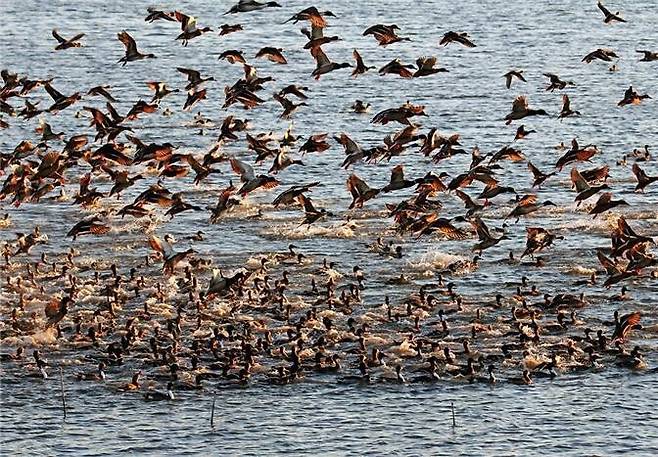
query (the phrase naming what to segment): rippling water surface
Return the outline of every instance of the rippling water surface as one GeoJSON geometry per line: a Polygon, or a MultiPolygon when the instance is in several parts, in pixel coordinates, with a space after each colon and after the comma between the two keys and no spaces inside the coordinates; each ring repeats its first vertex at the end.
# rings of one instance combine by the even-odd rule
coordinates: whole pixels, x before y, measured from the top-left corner
{"type": "MultiPolygon", "coordinates": [[[[253,132],[284,132],[290,121],[277,119],[282,109],[270,94],[292,83],[307,86],[310,100],[293,115],[293,132],[302,136],[295,149],[314,133],[347,133],[363,147],[374,147],[400,126],[370,124],[373,114],[409,101],[426,106],[421,133],[435,127],[444,134],[460,133],[463,148],[494,152],[509,143],[521,122],[537,132],[518,144],[527,158],[547,173],[563,153],[554,147],[577,136],[581,145],[596,144],[601,152],[580,169],[609,164],[611,192],[631,205],[594,219],[585,212],[597,198],[576,209],[569,179],[569,166],[535,190],[525,162],[501,162],[500,184],[514,187],[520,195],[531,192],[558,205],[519,222],[507,221],[507,239],[485,252],[476,271],[452,278],[470,314],[493,303],[498,292],[510,297],[524,275],[544,293],[585,293],[590,304],[577,315],[595,330],[617,310],[642,312],[643,330],[634,332],[629,345],[641,345],[648,368],[636,373],[611,365],[600,372],[564,373],[553,380],[538,379],[529,387],[501,382],[493,387],[446,382],[429,385],[338,385],[333,377],[309,377],[306,382],[276,387],[254,382],[252,386],[177,393],[175,402],[144,403],[139,395],[117,394],[115,386],[130,379],[130,369],[109,368],[107,386],[73,382],[72,375],[83,362],[73,348],[42,333],[41,339],[3,333],[3,352],[38,345],[52,365],[63,361],[69,409],[66,423],[62,422],[58,375],[54,366],[49,380],[27,379],[22,364],[2,363],[2,454],[86,455],[115,453],[257,455],[266,453],[384,455],[656,455],[658,451],[658,384],[656,346],[658,284],[649,271],[626,283],[634,299],[621,304],[608,301],[618,288],[573,285],[601,268],[594,249],[610,246],[610,233],[621,213],[640,234],[658,236],[658,184],[638,194],[630,167],[616,164],[636,147],[658,147],[658,104],[650,98],[638,106],[616,107],[628,86],[658,98],[658,62],[640,62],[636,49],[657,49],[658,9],[653,1],[614,1],[608,8],[621,11],[629,23],[606,26],[594,1],[559,0],[554,2],[334,1],[316,5],[336,13],[324,35],[339,35],[342,40],[323,47],[331,60],[352,62],[352,50],[357,47],[368,64],[379,68],[396,57],[409,64],[420,56],[435,55],[450,72],[419,79],[378,76],[375,69],[354,80],[345,69],[312,81],[313,62],[297,25],[282,23],[309,3],[282,0],[283,8],[223,17],[232,3],[224,1],[182,1],[160,6],[196,16],[200,25],[243,24],[244,31],[219,38],[217,31],[191,41],[186,49],[176,42],[177,23],[144,23],[148,3],[134,2],[0,0],[4,26],[0,67],[34,78],[55,78],[52,85],[65,95],[110,83],[118,111],[125,114],[138,99],[151,99],[143,81],[166,81],[170,87],[185,87],[177,66],[197,69],[216,80],[207,84],[208,98],[184,113],[185,91],[164,98],[158,112],[131,123],[135,134],[146,142],[171,142],[183,153],[202,155],[212,147],[223,119],[229,114],[252,120],[253,132]],[[216,59],[225,49],[241,49],[260,74],[276,78],[258,95],[268,101],[254,110],[222,109],[225,88],[243,75],[242,67],[216,59]],[[543,226],[566,238],[544,254],[548,262],[545,268],[502,262],[512,250],[518,258],[525,246],[525,226],[543,226]],[[562,93],[544,91],[547,71],[577,83],[565,91],[582,117],[557,120],[562,93]],[[518,94],[527,94],[531,106],[544,108],[553,116],[532,118],[506,126],[503,119],[518,94]],[[374,23],[399,24],[399,35],[412,39],[382,48],[361,32],[374,23]],[[157,59],[117,66],[124,49],[115,34],[127,29],[142,51],[157,54],[157,59]],[[68,37],[84,31],[83,48],[54,52],[53,27],[68,37]],[[447,30],[468,31],[477,47],[437,46],[447,30]],[[612,48],[621,58],[616,62],[581,63],[582,56],[599,47],[612,48]],[[288,66],[252,58],[265,45],[284,48],[288,66]],[[524,69],[527,81],[505,89],[503,74],[514,67],[524,69]],[[372,103],[371,112],[362,116],[349,110],[356,98],[372,103]],[[192,118],[200,112],[215,123],[200,133],[192,118]],[[215,390],[217,423],[214,431],[208,424],[215,390]],[[456,427],[452,427],[450,403],[455,407],[456,427]]],[[[50,240],[31,251],[33,262],[43,251],[54,258],[73,247],[80,252],[79,263],[104,267],[115,261],[124,274],[149,253],[145,233],[173,234],[181,251],[191,244],[186,236],[203,229],[206,240],[192,243],[196,251],[227,272],[264,252],[284,252],[292,241],[315,265],[292,275],[293,291],[307,290],[311,272],[328,256],[346,276],[356,264],[367,273],[362,303],[351,316],[376,327],[385,294],[402,311],[402,300],[454,260],[471,259],[474,237],[463,241],[397,236],[383,205],[413,196],[413,189],[383,195],[351,213],[345,182],[352,170],[376,188],[387,184],[392,166],[404,163],[406,176],[420,177],[430,170],[455,176],[468,168],[470,153],[434,164],[412,149],[391,160],[342,170],[343,149],[332,140],[330,150],[304,156],[305,166],[294,166],[277,175],[282,185],[271,192],[257,192],[218,224],[208,224],[208,212],[187,212],[154,225],[114,218],[109,236],[72,240],[64,235],[80,218],[96,211],[47,198],[15,208],[1,200],[0,211],[9,213],[13,225],[0,231],[1,242],[14,242],[16,232],[28,233],[37,223],[50,240]],[[310,194],[318,207],[327,208],[334,215],[308,229],[298,227],[302,214],[298,208],[273,210],[270,200],[289,185],[318,180],[323,183],[310,194]],[[403,259],[383,258],[365,248],[380,235],[403,247],[403,259]],[[394,287],[387,281],[403,272],[413,283],[394,287]]],[[[192,186],[193,177],[164,181],[166,186],[202,208],[215,204],[219,190],[237,178],[225,163],[199,187],[192,186]]],[[[87,118],[72,115],[83,106],[104,107],[104,100],[85,96],[79,104],[47,119],[56,132],[92,134],[87,118]]],[[[0,132],[0,152],[9,154],[23,138],[39,142],[38,118],[26,121],[2,115],[11,126],[0,132]]],[[[514,204],[503,194],[481,215],[490,227],[499,227],[514,204]]],[[[403,339],[413,326],[412,319],[391,330],[374,330],[388,346],[403,339]]],[[[253,163],[253,155],[243,140],[224,144],[222,151],[253,163]]],[[[445,218],[463,214],[462,202],[450,194],[440,194],[445,218]]],[[[118,208],[158,179],[152,174],[116,201],[103,203],[118,208]]],[[[18,295],[3,289],[0,300],[4,330],[18,295]]],[[[450,344],[456,352],[470,332],[469,317],[454,328],[450,344]]],[[[499,311],[484,311],[495,325],[509,316],[510,305],[499,311]]],[[[52,102],[41,88],[28,97],[46,107],[52,102]]],[[[658,174],[655,159],[640,164],[650,176],[658,174]]],[[[96,176],[93,185],[106,192],[112,183],[96,176]]],[[[70,196],[77,192],[77,171],[65,189],[70,196]]],[[[521,373],[510,366],[500,377],[506,380],[521,373]]],[[[200,288],[206,287],[210,272],[199,273],[200,288]]],[[[0,271],[3,284],[19,271],[0,271]]],[[[474,198],[481,189],[478,182],[466,191],[474,198]]],[[[163,315],[175,316],[175,307],[161,307],[163,315]]],[[[43,301],[30,309],[42,316],[43,301]]],[[[13,98],[7,101],[19,110],[23,102],[13,98]]],[[[348,369],[354,371],[355,358],[347,358],[348,369]]],[[[147,272],[159,278],[158,264],[147,272]]],[[[265,174],[269,160],[255,169],[265,174]]],[[[488,341],[473,343],[484,350],[488,341]]],[[[142,306],[132,300],[130,310],[142,306]]],[[[281,265],[271,275],[280,277],[281,265]]]]}

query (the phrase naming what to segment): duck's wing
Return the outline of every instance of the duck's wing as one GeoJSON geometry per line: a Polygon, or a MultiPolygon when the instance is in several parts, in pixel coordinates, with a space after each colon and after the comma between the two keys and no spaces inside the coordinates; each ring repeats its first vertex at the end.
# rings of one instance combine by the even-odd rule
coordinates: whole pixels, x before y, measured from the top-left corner
{"type": "Polygon", "coordinates": [[[437,57],[421,57],[416,60],[416,64],[419,70],[422,69],[429,69],[433,68],[437,61],[437,57]]]}
{"type": "Polygon", "coordinates": [[[613,275],[622,273],[619,266],[613,261],[600,251],[597,251],[597,257],[600,263],[604,268],[609,275],[613,275]]]}
{"type": "Polygon", "coordinates": [[[162,254],[164,258],[170,258],[174,254],[173,249],[169,243],[165,241],[154,235],[149,238],[149,244],[152,249],[162,254]]]}
{"type": "Polygon", "coordinates": [[[189,82],[193,82],[199,80],[200,78],[200,72],[195,70],[179,67],[177,67],[177,71],[178,71],[186,75],[189,82]]]}
{"type": "Polygon", "coordinates": [[[519,201],[517,205],[518,206],[527,206],[536,203],[537,199],[537,195],[527,194],[529,195],[524,195],[519,201]]]}
{"type": "Polygon", "coordinates": [[[44,87],[46,91],[55,102],[64,98],[63,94],[62,94],[52,87],[50,83],[48,83],[44,85],[44,87]]]}
{"type": "Polygon", "coordinates": [[[66,43],[67,40],[65,39],[60,35],[58,33],[56,29],[53,29],[52,32],[52,36],[60,43],[66,43]]]}
{"type": "Polygon", "coordinates": [[[354,49],[353,52],[353,56],[357,65],[356,64],[356,68],[365,68],[365,65],[363,60],[360,54],[357,49],[354,49]]]}
{"type": "Polygon", "coordinates": [[[649,179],[646,173],[640,167],[637,163],[634,163],[632,167],[632,171],[638,182],[641,183],[646,181],[649,179]]]}
{"type": "Polygon", "coordinates": [[[314,24],[313,23],[311,27],[310,38],[311,40],[315,40],[323,38],[323,27],[318,27],[318,26],[314,24]]]}
{"type": "Polygon", "coordinates": [[[77,41],[84,37],[85,35],[84,33],[80,33],[76,35],[68,40],[68,42],[72,43],[77,41]]]}
{"type": "Polygon", "coordinates": [[[242,182],[247,182],[255,178],[255,174],[253,168],[248,164],[237,159],[234,157],[230,159],[231,166],[234,172],[240,175],[242,182]]]}
{"type": "Polygon", "coordinates": [[[473,226],[476,230],[476,232],[480,241],[491,239],[492,237],[488,228],[484,222],[478,217],[477,217],[470,221],[473,226]]]}
{"type": "Polygon", "coordinates": [[[126,52],[129,54],[133,53],[137,51],[136,43],[134,39],[125,31],[122,31],[117,35],[119,40],[123,43],[126,49],[126,52]]]}
{"type": "Polygon", "coordinates": [[[464,203],[466,208],[468,208],[476,206],[476,205],[470,196],[464,192],[458,189],[456,191],[455,189],[455,193],[464,203]]]}
{"type": "Polygon", "coordinates": [[[305,196],[301,193],[297,198],[300,203],[304,208],[305,213],[316,214],[318,213],[317,209],[314,206],[310,198],[305,196]]]}
{"type": "Polygon", "coordinates": [[[527,165],[528,169],[530,170],[533,175],[534,178],[537,179],[541,178],[545,176],[543,172],[542,172],[535,166],[530,162],[528,162],[527,165]]]}
{"type": "Polygon", "coordinates": [[[571,171],[571,177],[572,185],[575,186],[577,192],[580,193],[584,191],[589,189],[590,187],[587,181],[583,177],[578,170],[574,167],[571,171]]]}
{"type": "Polygon", "coordinates": [[[607,17],[611,15],[611,12],[603,5],[601,1],[598,1],[597,5],[599,9],[603,12],[603,14],[607,17]]]}
{"type": "Polygon", "coordinates": [[[392,169],[391,172],[390,184],[398,184],[403,182],[404,180],[404,170],[403,165],[398,165],[392,169]]]}
{"type": "Polygon", "coordinates": [[[347,185],[348,189],[353,197],[358,198],[356,197],[362,196],[366,193],[371,189],[364,180],[359,177],[355,174],[351,174],[347,181],[347,185]]]}
{"type": "Polygon", "coordinates": [[[320,68],[331,64],[331,62],[326,55],[319,46],[311,49],[311,54],[314,58],[316,60],[316,64],[317,68],[320,68]]]}
{"type": "Polygon", "coordinates": [[[187,162],[192,168],[196,173],[204,172],[205,168],[196,160],[192,154],[188,154],[185,158],[187,162]]]}
{"type": "Polygon", "coordinates": [[[606,192],[601,195],[595,206],[596,207],[610,203],[610,202],[612,198],[612,193],[608,192],[606,192]]]}
{"type": "Polygon", "coordinates": [[[526,111],[528,108],[528,101],[526,96],[517,96],[513,102],[512,107],[512,112],[518,113],[526,111]]]}

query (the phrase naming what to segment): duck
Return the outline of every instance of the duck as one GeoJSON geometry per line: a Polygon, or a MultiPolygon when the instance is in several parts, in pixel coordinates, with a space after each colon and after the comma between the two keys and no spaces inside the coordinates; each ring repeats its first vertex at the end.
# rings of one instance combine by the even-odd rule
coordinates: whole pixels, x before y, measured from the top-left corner
{"type": "Polygon", "coordinates": [[[354,49],[352,55],[355,60],[356,64],[352,72],[351,76],[354,77],[364,74],[371,69],[376,68],[373,66],[366,66],[360,54],[357,49],[354,49]]]}
{"type": "Polygon", "coordinates": [[[71,48],[77,48],[82,47],[82,43],[79,42],[85,35],[84,33],[80,33],[68,39],[64,38],[60,35],[56,29],[52,29],[52,36],[57,40],[59,44],[55,48],[55,50],[63,50],[71,48]]]}
{"type": "Polygon", "coordinates": [[[208,32],[214,31],[209,27],[198,28],[196,25],[196,18],[184,14],[179,11],[175,11],[174,15],[175,19],[181,23],[181,33],[174,39],[182,41],[182,45],[186,47],[191,39],[198,37],[208,32]]]}
{"type": "Polygon", "coordinates": [[[356,100],[352,105],[351,108],[355,113],[359,114],[363,114],[368,112],[370,108],[371,104],[369,103],[364,102],[360,100],[356,100]]]}
{"type": "Polygon", "coordinates": [[[647,94],[641,95],[634,90],[632,86],[628,86],[630,87],[625,91],[624,96],[622,100],[618,102],[617,106],[622,107],[628,105],[636,105],[640,104],[642,100],[649,99],[653,98],[647,94]]]}
{"type": "Polygon", "coordinates": [[[658,61],[658,52],[656,52],[648,50],[636,50],[637,53],[639,53],[643,54],[643,58],[638,61],[642,62],[645,62],[658,61]]]}
{"type": "Polygon", "coordinates": [[[552,202],[548,200],[545,201],[540,204],[537,204],[537,195],[525,195],[519,199],[517,204],[515,208],[504,218],[507,219],[516,217],[516,222],[518,222],[520,217],[524,216],[537,211],[543,207],[550,206],[557,206],[552,202]]]}
{"type": "Polygon", "coordinates": [[[264,2],[259,2],[255,0],[239,0],[239,2],[230,8],[224,15],[230,14],[234,14],[247,12],[251,12],[261,10],[268,8],[279,8],[282,6],[280,4],[274,1],[264,2]]]}
{"type": "Polygon", "coordinates": [[[328,10],[321,12],[314,6],[311,6],[295,14],[290,18],[283,23],[286,23],[292,21],[294,24],[301,21],[309,21],[312,25],[316,27],[323,28],[327,27],[327,23],[325,17],[337,17],[334,13],[328,10]]]}
{"type": "Polygon", "coordinates": [[[263,47],[256,53],[255,58],[267,58],[271,62],[279,64],[288,64],[287,60],[282,52],[283,50],[282,48],[268,47],[263,47]]]}
{"type": "Polygon", "coordinates": [[[526,117],[531,116],[542,115],[547,116],[548,114],[545,110],[541,109],[530,109],[528,106],[528,100],[526,96],[518,96],[514,101],[512,105],[512,110],[505,118],[506,124],[510,124],[512,121],[522,119],[526,117]]]}
{"type": "Polygon", "coordinates": [[[613,13],[605,7],[600,0],[596,3],[598,7],[604,15],[604,23],[609,24],[616,22],[620,22],[624,23],[628,21],[619,16],[619,12],[613,13]]]}
{"type": "Polygon", "coordinates": [[[524,369],[522,373],[522,376],[517,378],[511,378],[509,381],[510,383],[518,385],[531,385],[533,382],[530,375],[530,371],[526,369],[524,369]]]}
{"type": "Polygon", "coordinates": [[[523,70],[511,70],[506,73],[502,76],[507,79],[506,80],[506,88],[509,89],[511,88],[511,85],[514,78],[524,82],[527,82],[523,75],[523,70]]]}
{"type": "Polygon", "coordinates": [[[137,46],[135,41],[126,31],[122,31],[117,35],[118,39],[122,42],[126,49],[125,52],[125,56],[119,59],[117,63],[122,63],[122,66],[124,66],[129,62],[145,59],[152,58],[156,58],[155,54],[143,54],[138,51],[137,46]]]}
{"type": "Polygon", "coordinates": [[[105,381],[106,377],[105,370],[106,366],[104,362],[99,362],[97,371],[89,372],[84,372],[76,374],[76,380],[81,381],[105,381]]]}
{"type": "Polygon", "coordinates": [[[618,58],[619,56],[613,51],[608,49],[599,48],[587,54],[581,61],[589,64],[595,60],[600,60],[608,62],[612,61],[612,58],[618,58]]]}
{"type": "Polygon", "coordinates": [[[579,116],[581,115],[579,111],[572,110],[570,107],[570,100],[568,94],[563,94],[562,98],[563,100],[563,104],[560,112],[558,115],[558,119],[562,120],[564,118],[572,116],[579,116]]]}
{"type": "Polygon", "coordinates": [[[550,91],[552,92],[557,89],[560,90],[564,89],[568,86],[576,86],[572,81],[563,81],[557,74],[551,73],[543,73],[543,75],[549,78],[549,85],[545,89],[546,91],[550,91]]]}
{"type": "Polygon", "coordinates": [[[317,80],[319,80],[321,76],[338,69],[353,67],[350,63],[346,62],[342,63],[338,63],[330,61],[326,54],[322,50],[319,46],[311,49],[311,53],[316,62],[316,68],[310,75],[317,80]]]}
{"type": "Polygon", "coordinates": [[[146,392],[144,395],[144,400],[149,401],[176,400],[173,391],[173,382],[169,381],[167,384],[166,391],[151,390],[146,392]]]}
{"type": "Polygon", "coordinates": [[[600,214],[610,210],[611,209],[621,205],[630,205],[624,200],[612,200],[612,192],[606,192],[601,195],[596,203],[589,212],[589,214],[592,214],[594,219],[600,214]]]}
{"type": "Polygon", "coordinates": [[[468,33],[464,32],[459,32],[449,31],[444,34],[439,43],[441,45],[446,46],[451,43],[457,43],[461,44],[466,47],[471,48],[477,47],[470,39],[468,33]]]}
{"type": "Polygon", "coordinates": [[[646,174],[644,170],[636,163],[632,167],[632,171],[635,177],[638,182],[634,190],[636,192],[644,192],[645,188],[655,182],[658,182],[658,175],[654,176],[650,176],[646,174]]]}
{"type": "Polygon", "coordinates": [[[437,62],[437,58],[432,56],[433,57],[422,57],[416,60],[416,64],[418,68],[412,75],[414,78],[432,75],[441,72],[448,72],[449,70],[442,68],[434,68],[437,62]]]}

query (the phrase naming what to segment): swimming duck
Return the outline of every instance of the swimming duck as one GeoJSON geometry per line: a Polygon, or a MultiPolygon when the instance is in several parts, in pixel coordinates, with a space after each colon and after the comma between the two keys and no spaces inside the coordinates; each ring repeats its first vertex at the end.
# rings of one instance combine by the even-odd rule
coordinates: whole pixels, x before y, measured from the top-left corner
{"type": "Polygon", "coordinates": [[[162,391],[154,390],[149,391],[144,394],[144,400],[151,401],[172,400],[176,399],[173,392],[173,382],[169,381],[167,385],[166,391],[162,391]]]}
{"type": "Polygon", "coordinates": [[[107,378],[104,370],[106,366],[104,362],[99,362],[97,371],[91,372],[85,372],[76,374],[76,379],[79,381],[103,381],[107,378]]]}

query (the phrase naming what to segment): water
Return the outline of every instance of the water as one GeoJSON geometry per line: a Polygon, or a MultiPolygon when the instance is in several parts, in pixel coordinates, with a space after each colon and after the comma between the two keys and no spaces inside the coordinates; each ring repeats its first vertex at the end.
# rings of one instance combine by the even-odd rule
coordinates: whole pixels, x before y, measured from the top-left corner
{"type": "MultiPolygon", "coordinates": [[[[138,395],[116,393],[116,386],[128,381],[139,360],[108,369],[107,386],[72,381],[75,371],[94,367],[69,345],[51,340],[51,335],[6,337],[2,352],[11,352],[17,344],[38,344],[50,363],[64,362],[69,409],[67,422],[63,424],[56,368],[47,381],[24,378],[25,364],[2,363],[2,451],[7,454],[113,454],[123,451],[148,454],[381,454],[414,455],[475,454],[656,455],[658,444],[654,406],[658,399],[655,299],[658,286],[648,273],[627,282],[634,300],[620,304],[606,299],[619,289],[573,285],[600,268],[594,249],[610,245],[609,234],[621,213],[638,233],[657,236],[656,184],[642,194],[633,193],[635,182],[630,170],[615,163],[635,148],[658,143],[656,101],[623,108],[615,106],[629,85],[656,97],[658,63],[639,62],[635,49],[656,49],[652,39],[658,12],[651,1],[616,2],[608,8],[621,11],[630,23],[605,26],[594,2],[559,1],[547,6],[519,0],[495,6],[471,0],[463,2],[335,2],[317,7],[337,13],[325,35],[339,35],[343,40],[323,47],[332,61],[352,61],[351,50],[357,47],[367,64],[379,68],[396,57],[409,64],[422,55],[435,55],[450,72],[411,80],[370,72],[354,80],[342,69],[314,81],[309,76],[314,67],[297,25],[281,23],[308,4],[286,1],[284,8],[222,17],[231,5],[225,2],[177,2],[175,8],[197,17],[200,26],[241,23],[246,30],[220,38],[215,32],[191,41],[186,49],[173,40],[179,31],[173,22],[144,23],[148,3],[118,2],[0,2],[6,28],[0,67],[36,78],[56,77],[52,85],[65,95],[108,82],[120,113],[126,113],[137,99],[151,100],[143,80],[161,80],[182,89],[185,80],[174,67],[194,68],[216,79],[208,86],[208,98],[184,114],[185,91],[164,98],[159,112],[129,123],[144,142],[171,142],[183,153],[203,154],[212,147],[222,120],[229,114],[252,120],[254,132],[284,132],[290,122],[276,118],[282,110],[270,94],[291,83],[308,86],[311,99],[293,115],[294,132],[302,136],[294,151],[313,133],[347,133],[363,147],[373,147],[400,126],[370,124],[373,114],[409,101],[426,106],[421,132],[436,126],[443,134],[459,133],[464,148],[493,152],[508,144],[521,122],[538,132],[517,145],[539,169],[548,173],[562,153],[553,147],[576,136],[581,144],[596,143],[602,152],[578,169],[610,164],[613,195],[632,204],[592,220],[585,211],[596,199],[576,210],[569,182],[570,165],[535,191],[525,163],[501,162],[500,183],[557,203],[558,209],[542,211],[507,228],[508,239],[484,253],[478,271],[451,279],[464,299],[467,317],[449,317],[453,332],[446,344],[458,352],[476,308],[482,308],[488,322],[499,324],[510,315],[511,300],[500,312],[486,307],[499,291],[509,298],[524,275],[544,293],[585,292],[589,303],[577,316],[596,329],[619,308],[622,313],[641,310],[644,331],[635,331],[628,346],[641,345],[649,370],[633,373],[615,366],[613,357],[602,372],[564,373],[552,381],[537,378],[531,387],[501,382],[493,388],[446,381],[434,385],[337,385],[335,376],[308,376],[305,382],[276,387],[255,380],[249,388],[218,387],[216,429],[208,427],[214,383],[203,392],[177,392],[176,402],[144,403],[138,395]],[[250,112],[234,107],[222,111],[223,89],[242,76],[242,68],[216,58],[225,49],[241,49],[260,74],[277,79],[258,94],[268,102],[250,112]],[[566,237],[545,254],[549,262],[545,268],[501,263],[511,249],[518,257],[525,244],[525,226],[541,226],[566,237]],[[544,91],[547,71],[577,83],[566,90],[581,117],[557,121],[561,95],[544,91]],[[531,118],[505,126],[503,120],[517,94],[528,94],[531,107],[542,107],[554,116],[531,118]],[[412,39],[383,48],[361,32],[376,22],[400,25],[400,35],[412,39]],[[116,66],[124,51],[115,34],[125,28],[144,52],[157,54],[157,59],[116,66]],[[608,62],[581,63],[582,56],[599,47],[610,47],[620,55],[618,72],[608,72],[608,62]],[[477,48],[437,47],[441,35],[448,30],[468,31],[477,48]],[[282,47],[290,65],[278,65],[252,58],[266,44],[282,47]],[[54,52],[53,27],[67,38],[84,31],[83,48],[54,52]],[[522,68],[528,83],[516,83],[507,91],[501,75],[513,68],[522,68]],[[199,134],[192,117],[200,111],[217,125],[199,134]],[[356,115],[348,109],[356,98],[373,104],[369,115],[356,115]],[[451,428],[450,401],[455,403],[457,427],[451,428]],[[174,115],[160,115],[167,106],[174,115]]],[[[347,171],[338,168],[345,155],[331,139],[332,149],[304,156],[305,167],[294,166],[277,175],[282,185],[272,192],[258,192],[216,225],[208,225],[208,212],[187,212],[154,225],[112,218],[110,236],[72,240],[63,236],[82,217],[98,211],[48,199],[14,208],[5,200],[0,202],[1,213],[9,212],[13,224],[0,232],[0,241],[14,241],[14,232],[28,233],[37,223],[50,240],[14,262],[35,261],[43,251],[56,260],[71,246],[82,253],[75,261],[105,269],[115,261],[124,275],[149,252],[144,233],[176,236],[178,251],[190,246],[227,272],[262,252],[284,252],[291,241],[314,261],[308,268],[289,265],[295,318],[307,311],[297,293],[308,288],[311,273],[327,255],[346,276],[358,264],[367,274],[364,302],[351,316],[365,321],[380,313],[385,294],[401,313],[403,299],[452,261],[471,258],[474,239],[455,241],[397,236],[383,206],[412,196],[413,189],[382,195],[351,214],[352,222],[344,226],[350,199],[344,183],[352,170],[376,188],[386,184],[393,165],[405,164],[405,174],[414,179],[430,170],[455,176],[469,167],[470,153],[433,164],[411,149],[387,163],[359,164],[347,171]],[[335,214],[309,230],[297,227],[302,218],[299,209],[273,210],[269,202],[288,185],[321,179],[322,185],[309,194],[317,205],[335,214]],[[385,259],[364,248],[380,234],[403,246],[403,259],[385,259]],[[392,287],[387,281],[403,272],[414,283],[392,287]],[[198,229],[205,231],[205,240],[193,243],[185,238],[198,229]],[[261,209],[264,217],[248,220],[261,209]]],[[[218,191],[237,178],[225,163],[199,187],[192,186],[193,176],[163,182],[173,191],[183,191],[184,199],[204,208],[215,204],[218,191]]],[[[86,97],[79,104],[47,119],[56,132],[93,134],[87,119],[72,116],[84,106],[104,107],[104,99],[86,97]]],[[[27,121],[2,116],[12,126],[1,133],[0,150],[7,154],[23,139],[39,140],[37,118],[27,121]]],[[[397,326],[374,326],[372,333],[389,345],[404,338],[414,321],[405,319],[397,326]]],[[[488,225],[500,227],[511,206],[508,195],[498,197],[482,217],[488,225]]],[[[158,179],[151,174],[116,201],[103,201],[118,209],[158,179]]],[[[463,214],[462,202],[450,194],[439,194],[445,218],[463,214]]],[[[3,289],[0,300],[1,317],[5,330],[18,296],[3,289]]],[[[221,150],[251,163],[254,156],[242,140],[226,144],[221,150]]],[[[117,329],[142,305],[133,299],[119,313],[117,329]]],[[[75,308],[88,318],[99,302],[90,295],[75,308]]],[[[46,107],[52,102],[41,88],[28,97],[46,107]]],[[[66,191],[74,196],[80,171],[72,169],[66,191]]],[[[502,381],[521,374],[516,366],[499,370],[502,381]]],[[[104,177],[94,177],[93,185],[106,192],[112,185],[104,177]]],[[[483,338],[472,345],[488,352],[496,340],[483,338]]],[[[43,300],[27,305],[41,323],[43,300]]],[[[650,176],[658,174],[654,160],[640,164],[650,176]]],[[[160,263],[144,271],[155,280],[161,278],[160,263]]],[[[67,283],[54,281],[47,292],[60,292],[67,283]]],[[[206,288],[209,272],[198,273],[200,288],[206,288]]],[[[482,187],[477,183],[465,190],[474,198],[482,187]]],[[[345,364],[352,373],[357,359],[350,355],[345,364]]],[[[281,277],[282,264],[271,268],[272,277],[281,277]]],[[[2,270],[2,282],[20,272],[2,270]]],[[[413,377],[414,360],[409,360],[407,377],[413,377]]],[[[172,318],[176,308],[159,308],[172,318]]],[[[255,169],[265,173],[270,160],[255,169]]],[[[20,109],[19,98],[7,100],[20,109]]],[[[148,336],[139,344],[148,350],[148,336]]],[[[62,321],[70,334],[72,322],[62,321]]],[[[147,368],[147,379],[158,370],[147,368]]]]}

